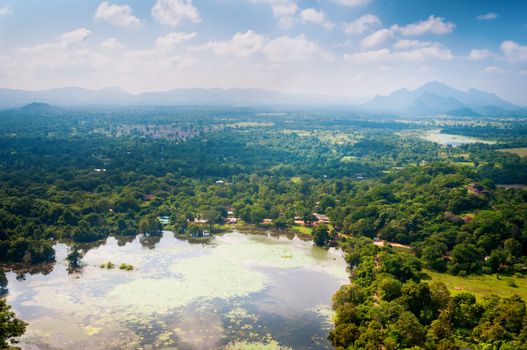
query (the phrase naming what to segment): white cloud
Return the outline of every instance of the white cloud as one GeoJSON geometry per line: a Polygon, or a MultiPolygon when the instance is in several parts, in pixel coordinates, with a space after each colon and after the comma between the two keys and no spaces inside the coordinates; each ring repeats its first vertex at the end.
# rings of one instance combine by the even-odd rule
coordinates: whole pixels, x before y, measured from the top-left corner
{"type": "Polygon", "coordinates": [[[404,51],[397,51],[393,53],[393,58],[404,61],[424,61],[429,59],[446,60],[452,60],[454,57],[450,50],[436,43],[432,44],[433,45],[413,49],[404,51]]]}
{"type": "Polygon", "coordinates": [[[490,50],[486,49],[472,49],[467,57],[470,60],[481,60],[489,58],[494,57],[494,55],[490,50]]]}
{"type": "Polygon", "coordinates": [[[152,7],[151,12],[155,19],[162,24],[173,26],[177,26],[184,21],[188,21],[193,23],[197,23],[201,21],[201,19],[197,8],[192,5],[192,0],[157,0],[156,4],[152,7]]]}
{"type": "Polygon", "coordinates": [[[493,12],[490,12],[486,14],[478,15],[476,18],[479,20],[493,20],[497,18],[498,16],[497,14],[493,12]]]}
{"type": "Polygon", "coordinates": [[[295,0],[252,0],[250,1],[264,3],[270,5],[274,16],[278,21],[279,25],[284,28],[290,28],[294,25],[295,21],[295,16],[298,11],[298,7],[295,0]]]}
{"type": "Polygon", "coordinates": [[[318,11],[312,8],[308,8],[303,10],[300,14],[300,18],[303,23],[312,23],[320,25],[326,30],[331,30],[335,27],[334,23],[326,19],[324,11],[320,10],[318,11]]]}
{"type": "Polygon", "coordinates": [[[156,39],[156,47],[169,49],[177,46],[184,42],[190,40],[195,37],[196,37],[197,33],[195,32],[186,33],[184,32],[171,32],[164,36],[160,37],[156,39]]]}
{"type": "Polygon", "coordinates": [[[425,20],[403,26],[396,25],[392,26],[392,30],[396,31],[403,35],[409,36],[427,34],[425,33],[439,34],[437,35],[451,33],[455,27],[455,24],[451,22],[446,22],[444,18],[431,15],[425,20]]]}
{"type": "Polygon", "coordinates": [[[355,53],[350,53],[343,56],[345,60],[354,63],[368,63],[380,61],[398,61],[405,62],[426,61],[431,59],[444,60],[450,60],[454,58],[450,50],[437,43],[422,43],[427,45],[425,46],[412,48],[405,50],[399,50],[393,51],[387,48],[376,50],[366,51],[355,53]]]}
{"type": "Polygon", "coordinates": [[[132,10],[129,5],[123,5],[109,4],[106,0],[105,2],[100,3],[96,10],[94,17],[94,20],[99,21],[105,21],[113,25],[127,27],[134,27],[138,26],[142,23],[138,18],[133,15],[132,10]]]}
{"type": "Polygon", "coordinates": [[[115,38],[109,38],[101,42],[100,46],[102,49],[111,50],[120,50],[125,48],[125,45],[115,38]]]}
{"type": "Polygon", "coordinates": [[[0,17],[12,14],[13,12],[13,11],[9,5],[4,6],[0,7],[0,17]]]}
{"type": "Polygon", "coordinates": [[[330,61],[334,58],[333,55],[323,50],[313,42],[308,40],[302,33],[295,37],[283,36],[272,38],[258,34],[250,30],[244,33],[236,33],[229,41],[213,41],[195,48],[196,51],[210,49],[217,55],[223,56],[230,55],[244,58],[260,54],[264,56],[269,61],[275,63],[304,61],[315,58],[319,58],[325,61],[330,61]]]}
{"type": "Polygon", "coordinates": [[[68,46],[76,44],[85,41],[87,38],[91,33],[90,31],[85,28],[80,28],[70,32],[67,32],[61,35],[61,42],[62,46],[68,46]]]}
{"type": "Polygon", "coordinates": [[[207,49],[211,49],[217,55],[233,55],[239,57],[248,57],[260,52],[265,44],[269,39],[267,37],[258,34],[251,30],[244,33],[237,33],[228,41],[213,41],[201,46],[197,48],[198,50],[207,49]]]}
{"type": "Polygon", "coordinates": [[[511,62],[522,62],[527,61],[527,46],[523,46],[511,40],[507,40],[502,43],[500,47],[506,58],[511,62]]]}
{"type": "Polygon", "coordinates": [[[403,40],[398,40],[393,46],[394,49],[400,50],[423,47],[432,45],[432,43],[418,40],[411,40],[401,39],[403,40]]]}
{"type": "Polygon", "coordinates": [[[367,36],[361,40],[361,46],[365,48],[370,48],[375,47],[381,44],[391,37],[393,37],[393,33],[391,30],[387,29],[381,29],[367,36]]]}
{"type": "Polygon", "coordinates": [[[370,0],[331,0],[335,3],[345,6],[349,7],[364,6],[370,3],[372,1],[370,0]]]}
{"type": "Polygon", "coordinates": [[[346,34],[354,35],[361,34],[365,32],[371,28],[379,26],[381,23],[380,19],[377,16],[370,14],[363,16],[352,22],[344,24],[344,30],[346,34]]]}
{"type": "Polygon", "coordinates": [[[330,61],[334,59],[333,55],[323,50],[315,43],[306,39],[303,33],[296,37],[282,36],[271,40],[263,47],[262,51],[269,60],[273,62],[302,61],[308,60],[314,58],[319,58],[325,61],[330,61]]]}
{"type": "Polygon", "coordinates": [[[483,69],[483,71],[486,73],[497,74],[501,74],[505,73],[505,71],[495,66],[488,66],[483,69]]]}
{"type": "Polygon", "coordinates": [[[346,60],[353,63],[369,63],[382,60],[387,60],[391,58],[392,54],[389,49],[379,49],[381,50],[368,51],[353,53],[346,54],[342,57],[346,60]]]}

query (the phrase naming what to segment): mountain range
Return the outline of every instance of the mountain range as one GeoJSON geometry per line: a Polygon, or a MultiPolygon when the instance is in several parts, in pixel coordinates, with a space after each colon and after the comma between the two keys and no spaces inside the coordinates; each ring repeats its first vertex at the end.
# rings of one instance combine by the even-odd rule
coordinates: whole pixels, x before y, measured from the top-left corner
{"type": "Polygon", "coordinates": [[[201,88],[189,89],[177,89],[159,92],[149,92],[138,94],[131,94],[118,88],[109,88],[97,90],[91,90],[73,87],[45,90],[31,91],[8,89],[0,89],[0,108],[14,108],[23,106],[34,102],[45,103],[58,106],[115,105],[141,105],[174,106],[180,105],[243,106],[298,105],[349,105],[365,99],[351,99],[342,97],[324,96],[295,95],[278,92],[252,88],[244,89],[239,88],[223,89],[219,88],[205,89],[201,88]]]}
{"type": "Polygon", "coordinates": [[[501,115],[511,115],[525,113],[525,108],[506,101],[495,94],[475,89],[471,89],[464,91],[452,88],[445,84],[437,81],[431,81],[412,91],[405,89],[398,90],[387,96],[377,96],[370,101],[360,106],[360,108],[366,111],[380,113],[389,113],[414,116],[419,115],[433,115],[444,114],[456,116],[501,115]]]}
{"type": "Polygon", "coordinates": [[[443,114],[458,116],[478,116],[527,115],[527,109],[504,100],[494,94],[474,89],[466,91],[459,90],[437,81],[432,81],[414,90],[401,89],[386,96],[377,96],[365,103],[357,104],[361,99],[314,95],[294,95],[259,89],[177,89],[168,91],[131,94],[118,88],[109,88],[97,90],[91,90],[74,87],[35,91],[0,89],[0,108],[15,108],[36,102],[65,107],[70,106],[150,105],[167,106],[187,105],[216,106],[283,106],[288,105],[325,106],[343,106],[356,111],[371,114],[386,114],[416,116],[427,116],[443,114]]]}

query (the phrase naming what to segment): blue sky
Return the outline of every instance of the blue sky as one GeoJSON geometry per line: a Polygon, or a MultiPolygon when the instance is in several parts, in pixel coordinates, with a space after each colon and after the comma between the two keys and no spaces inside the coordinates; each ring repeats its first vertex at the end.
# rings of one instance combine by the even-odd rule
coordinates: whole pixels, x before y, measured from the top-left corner
{"type": "Polygon", "coordinates": [[[516,103],[527,104],[527,1],[462,1],[392,0],[128,0],[105,1],[85,0],[0,0],[0,86],[33,90],[66,86],[78,86],[94,89],[115,86],[131,92],[136,92],[198,87],[255,87],[292,93],[319,94],[360,97],[384,94],[403,87],[412,89],[429,80],[439,80],[461,89],[473,87],[493,92],[516,103]]]}

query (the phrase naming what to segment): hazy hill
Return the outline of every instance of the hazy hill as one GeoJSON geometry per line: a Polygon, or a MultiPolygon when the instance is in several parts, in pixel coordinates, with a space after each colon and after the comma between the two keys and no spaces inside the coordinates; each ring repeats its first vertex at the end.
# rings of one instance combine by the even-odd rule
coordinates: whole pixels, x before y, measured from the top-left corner
{"type": "Polygon", "coordinates": [[[369,102],[360,106],[360,108],[366,111],[380,113],[392,113],[402,115],[429,115],[444,114],[474,116],[481,115],[510,115],[523,110],[523,108],[502,99],[494,94],[479,90],[473,89],[464,91],[452,88],[447,85],[437,81],[433,81],[425,84],[417,89],[412,91],[405,89],[399,90],[387,96],[377,96],[369,102]]]}
{"type": "Polygon", "coordinates": [[[256,89],[222,89],[218,88],[208,89],[176,89],[168,91],[133,94],[128,93],[118,88],[110,88],[98,90],[91,90],[73,87],[36,91],[30,91],[7,89],[0,89],[0,108],[8,108],[19,107],[37,101],[59,106],[106,105],[182,105],[247,106],[284,105],[349,105],[365,99],[354,99],[319,95],[315,96],[286,94],[279,92],[256,89]]]}
{"type": "Polygon", "coordinates": [[[426,116],[444,114],[463,116],[476,116],[480,115],[495,116],[525,115],[527,110],[502,99],[494,94],[474,89],[464,91],[452,88],[442,83],[435,81],[427,83],[415,90],[400,89],[387,96],[377,96],[367,103],[358,104],[365,99],[312,95],[295,95],[259,89],[242,89],[238,88],[228,89],[215,88],[211,89],[177,89],[166,91],[131,94],[118,88],[110,88],[95,90],[71,87],[37,91],[29,91],[9,89],[0,89],[0,108],[18,108],[36,101],[56,106],[158,106],[235,106],[239,107],[262,106],[339,106],[370,114],[389,114],[415,116],[426,116]]]}

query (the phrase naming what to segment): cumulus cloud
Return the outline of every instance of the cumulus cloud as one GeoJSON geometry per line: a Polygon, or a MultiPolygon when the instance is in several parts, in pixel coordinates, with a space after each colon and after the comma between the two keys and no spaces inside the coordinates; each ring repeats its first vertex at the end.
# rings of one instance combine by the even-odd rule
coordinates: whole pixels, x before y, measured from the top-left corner
{"type": "Polygon", "coordinates": [[[401,39],[396,42],[393,46],[394,49],[402,50],[405,49],[423,47],[424,47],[432,45],[434,43],[417,40],[413,40],[401,39]]]}
{"type": "Polygon", "coordinates": [[[451,33],[455,27],[455,24],[452,22],[447,22],[444,18],[431,15],[425,20],[403,26],[396,25],[392,26],[392,30],[406,36],[413,36],[425,34],[429,33],[438,35],[451,33]]]}
{"type": "Polygon", "coordinates": [[[380,26],[381,22],[377,16],[370,14],[362,16],[353,22],[345,23],[344,26],[344,30],[346,34],[352,35],[356,35],[361,34],[367,31],[371,28],[380,26]]]}
{"type": "Polygon", "coordinates": [[[156,20],[162,24],[172,26],[176,26],[185,21],[196,23],[200,22],[201,20],[198,9],[194,7],[191,0],[157,0],[155,5],[151,8],[151,13],[156,20]]]}
{"type": "Polygon", "coordinates": [[[470,60],[481,60],[489,58],[494,57],[494,55],[490,50],[486,49],[472,49],[467,57],[470,60]]]}
{"type": "Polygon", "coordinates": [[[380,50],[367,51],[355,53],[349,53],[344,55],[343,58],[348,61],[354,63],[367,63],[390,59],[392,52],[388,49],[378,49],[380,50]]]}
{"type": "Polygon", "coordinates": [[[299,10],[295,0],[250,0],[253,2],[257,2],[264,3],[270,5],[274,16],[278,21],[279,25],[284,28],[289,28],[293,26],[295,22],[295,17],[298,11],[299,10]]]}
{"type": "Polygon", "coordinates": [[[206,49],[210,49],[217,55],[233,55],[239,57],[248,57],[260,52],[265,44],[269,39],[262,35],[258,34],[251,30],[244,33],[236,33],[229,41],[212,41],[197,48],[199,50],[206,49]]]}
{"type": "Polygon", "coordinates": [[[393,53],[393,58],[404,61],[424,61],[428,59],[447,60],[452,60],[454,57],[450,50],[436,43],[429,46],[426,46],[409,50],[397,51],[393,53]]]}
{"type": "Polygon", "coordinates": [[[12,14],[13,12],[13,11],[10,6],[6,5],[7,6],[1,6],[0,9],[0,17],[12,14]]]}
{"type": "Polygon", "coordinates": [[[171,32],[164,36],[160,37],[156,39],[156,47],[163,48],[172,48],[177,46],[184,42],[188,41],[197,36],[196,32],[185,33],[187,32],[171,32]]]}
{"type": "Polygon", "coordinates": [[[67,32],[61,35],[61,45],[64,46],[68,46],[76,44],[85,41],[91,33],[90,31],[85,28],[80,28],[70,32],[67,32]]]}
{"type": "Polygon", "coordinates": [[[497,14],[493,12],[490,12],[486,14],[478,15],[476,18],[479,20],[493,20],[497,18],[498,16],[497,14]]]}
{"type": "Polygon", "coordinates": [[[501,74],[505,73],[505,71],[495,66],[488,66],[483,69],[483,71],[486,73],[497,74],[501,74]]]}
{"type": "Polygon", "coordinates": [[[372,1],[370,0],[331,0],[335,3],[345,6],[349,7],[364,6],[370,3],[372,1]]]}
{"type": "Polygon", "coordinates": [[[505,41],[500,45],[501,50],[507,59],[511,62],[523,62],[527,61],[527,47],[510,40],[505,41]]]}
{"type": "Polygon", "coordinates": [[[121,49],[125,48],[125,45],[115,38],[108,38],[101,42],[100,46],[102,49],[111,50],[121,50],[121,49]]]}
{"type": "Polygon", "coordinates": [[[406,62],[425,61],[430,59],[445,60],[452,60],[454,57],[450,50],[437,43],[425,43],[423,42],[421,47],[411,46],[406,46],[404,50],[391,50],[386,48],[377,50],[373,50],[354,53],[348,53],[343,56],[345,60],[354,63],[369,63],[379,61],[399,61],[406,62]]]}
{"type": "Polygon", "coordinates": [[[303,9],[300,14],[300,18],[303,23],[311,23],[316,24],[322,26],[326,30],[331,30],[335,27],[334,23],[326,19],[324,11],[311,8],[303,9]]]}
{"type": "Polygon", "coordinates": [[[325,51],[313,42],[308,40],[302,33],[296,37],[282,36],[274,38],[258,34],[250,30],[244,33],[236,33],[229,41],[213,41],[196,48],[198,50],[203,50],[210,49],[217,55],[230,55],[240,57],[246,57],[253,56],[257,54],[263,55],[267,60],[274,63],[298,61],[304,61],[315,58],[319,58],[326,61],[333,60],[333,55],[325,51]]]}
{"type": "Polygon", "coordinates": [[[367,36],[361,40],[361,46],[365,48],[370,48],[378,46],[384,42],[388,39],[393,37],[393,33],[391,30],[387,29],[381,29],[367,36]]]}
{"type": "Polygon", "coordinates": [[[263,47],[262,51],[270,61],[275,62],[298,61],[303,61],[315,58],[319,58],[325,61],[329,61],[333,60],[333,55],[325,51],[313,42],[306,39],[303,33],[295,37],[283,36],[271,40],[263,47]]]}
{"type": "Polygon", "coordinates": [[[133,15],[132,9],[128,5],[124,5],[110,4],[106,1],[100,3],[96,10],[94,17],[94,20],[99,21],[104,21],[109,23],[113,25],[125,27],[134,27],[138,26],[142,23],[138,18],[133,15]]]}

